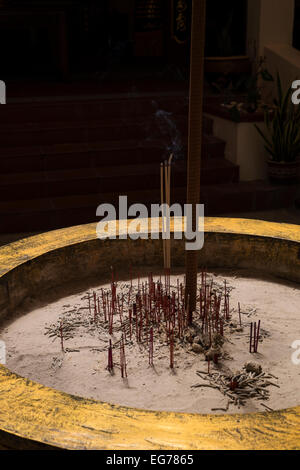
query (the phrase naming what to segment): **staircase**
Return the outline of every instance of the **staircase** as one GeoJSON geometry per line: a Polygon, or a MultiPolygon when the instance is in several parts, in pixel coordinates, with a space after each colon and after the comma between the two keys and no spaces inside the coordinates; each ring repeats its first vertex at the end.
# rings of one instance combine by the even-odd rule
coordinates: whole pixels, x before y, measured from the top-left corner
{"type": "MultiPolygon", "coordinates": [[[[52,97],[35,100],[19,100],[0,107],[0,232],[7,233],[44,230],[96,221],[96,209],[99,204],[118,202],[118,195],[127,195],[129,204],[139,202],[148,204],[160,202],[160,163],[173,151],[176,157],[172,171],[172,202],[185,203],[186,183],[187,121],[188,107],[186,94],[183,90],[159,93],[127,93],[57,98],[52,97]]],[[[210,199],[216,185],[236,184],[239,180],[239,168],[224,158],[225,143],[212,135],[212,120],[205,118],[203,133],[203,152],[201,181],[203,202],[210,199]]]]}

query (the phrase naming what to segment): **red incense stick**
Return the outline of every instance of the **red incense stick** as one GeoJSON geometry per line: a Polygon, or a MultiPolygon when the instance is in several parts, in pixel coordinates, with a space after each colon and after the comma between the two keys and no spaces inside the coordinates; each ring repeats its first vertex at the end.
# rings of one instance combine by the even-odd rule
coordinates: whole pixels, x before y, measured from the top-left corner
{"type": "Polygon", "coordinates": [[[150,330],[149,348],[149,364],[152,368],[153,366],[153,326],[150,330]]]}
{"type": "Polygon", "coordinates": [[[250,332],[250,353],[252,353],[252,344],[253,328],[253,324],[251,321],[250,332]]]}
{"type": "Polygon", "coordinates": [[[258,350],[259,340],[260,332],[260,328],[261,322],[259,319],[258,325],[256,338],[255,347],[255,351],[257,354],[258,350]]]}
{"type": "Polygon", "coordinates": [[[61,348],[64,353],[64,347],[63,332],[63,325],[61,321],[60,324],[60,331],[61,347],[61,348]]]}
{"type": "Polygon", "coordinates": [[[113,360],[112,349],[112,343],[111,339],[109,343],[108,356],[108,369],[110,373],[112,373],[114,368],[113,360]]]}
{"type": "Polygon", "coordinates": [[[242,327],[241,311],[240,303],[238,303],[239,318],[240,323],[240,327],[242,327]]]}
{"type": "Polygon", "coordinates": [[[173,369],[174,367],[174,336],[172,331],[172,334],[170,336],[170,368],[173,369]]]}

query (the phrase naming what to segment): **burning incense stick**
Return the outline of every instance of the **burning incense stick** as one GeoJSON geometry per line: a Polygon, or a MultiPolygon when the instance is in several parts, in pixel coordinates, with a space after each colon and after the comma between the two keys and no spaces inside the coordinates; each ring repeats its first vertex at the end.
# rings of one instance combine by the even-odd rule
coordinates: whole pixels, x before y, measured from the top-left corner
{"type": "Polygon", "coordinates": [[[163,207],[162,222],[163,243],[164,263],[164,268],[169,271],[171,267],[171,248],[170,239],[165,239],[166,235],[170,233],[170,213],[166,214],[165,204],[170,207],[171,180],[171,165],[173,157],[172,154],[167,162],[161,163],[160,173],[161,187],[161,203],[163,207]]]}
{"type": "MultiPolygon", "coordinates": [[[[164,239],[165,227],[165,214],[163,209],[162,219],[162,223],[163,243],[163,249],[164,263],[164,267],[166,267],[166,240],[164,239]]],[[[165,164],[161,163],[161,170],[160,174],[161,186],[161,204],[163,208],[164,206],[164,165],[165,164]]]]}
{"type": "MultiPolygon", "coordinates": [[[[166,201],[169,207],[170,207],[171,201],[171,167],[172,163],[173,155],[171,154],[166,166],[167,166],[167,174],[166,195],[166,201]]],[[[171,266],[171,243],[170,236],[167,242],[167,268],[170,272],[171,266]]],[[[168,215],[168,233],[170,233],[170,212],[168,215]]]]}

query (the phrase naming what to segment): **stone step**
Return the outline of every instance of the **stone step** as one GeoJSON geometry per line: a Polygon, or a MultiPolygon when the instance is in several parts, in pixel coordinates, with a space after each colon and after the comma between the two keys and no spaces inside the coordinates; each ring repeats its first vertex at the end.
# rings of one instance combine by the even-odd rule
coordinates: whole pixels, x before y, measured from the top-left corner
{"type": "Polygon", "coordinates": [[[115,118],[125,118],[147,116],[154,114],[159,110],[177,115],[188,115],[188,101],[186,93],[146,93],[142,94],[130,93],[122,93],[115,95],[94,95],[88,96],[64,97],[60,99],[47,99],[20,100],[17,102],[8,101],[5,106],[0,107],[0,124],[7,124],[28,123],[55,122],[58,120],[66,122],[86,121],[115,118]]]}
{"type": "MultiPolygon", "coordinates": [[[[0,202],[1,233],[8,233],[27,232],[53,229],[97,221],[96,208],[103,203],[112,203],[118,207],[118,193],[108,193],[106,194],[91,194],[29,200],[25,199],[7,202],[0,202]]],[[[294,203],[295,198],[299,193],[298,185],[289,186],[273,185],[259,181],[248,183],[211,185],[201,187],[201,201],[205,206],[205,216],[211,216],[239,212],[272,210],[286,207],[294,203]]],[[[151,203],[160,203],[160,192],[158,188],[154,190],[147,190],[128,192],[128,204],[142,202],[149,207],[151,203]]],[[[172,200],[183,204],[186,200],[186,187],[179,187],[172,191],[172,200]]]]}
{"type": "MultiPolygon", "coordinates": [[[[126,194],[130,191],[139,191],[145,189],[155,189],[160,187],[160,165],[156,163],[149,163],[141,165],[105,166],[99,167],[62,170],[54,170],[0,174],[0,201],[7,201],[20,200],[25,197],[31,199],[97,193],[108,193],[113,192],[126,194]]],[[[223,182],[238,182],[239,176],[239,168],[226,160],[214,158],[216,159],[203,159],[201,179],[201,184],[217,184],[223,182]]],[[[172,167],[172,184],[174,188],[182,186],[182,182],[186,180],[186,161],[176,161],[172,167]]]]}
{"type": "MultiPolygon", "coordinates": [[[[175,152],[175,157],[186,158],[187,150],[186,140],[173,143],[173,148],[169,139],[156,138],[140,140],[132,139],[128,139],[124,140],[108,140],[84,142],[59,143],[46,145],[16,146],[3,148],[0,155],[0,169],[1,173],[14,173],[28,171],[40,171],[45,170],[87,168],[98,166],[106,166],[130,164],[143,164],[151,162],[160,162],[167,158],[171,151],[175,152]]],[[[208,158],[224,158],[226,142],[211,135],[203,135],[203,159],[208,158]]]]}
{"type": "Polygon", "coordinates": [[[99,120],[93,119],[86,121],[62,121],[33,123],[27,122],[23,124],[3,124],[0,128],[0,148],[8,148],[15,147],[17,142],[19,147],[34,146],[45,146],[53,144],[89,143],[103,141],[124,141],[130,139],[134,139],[139,141],[160,139],[170,144],[174,140],[187,139],[187,117],[180,115],[174,116],[158,117],[154,114],[140,118],[108,118],[99,120]]]}

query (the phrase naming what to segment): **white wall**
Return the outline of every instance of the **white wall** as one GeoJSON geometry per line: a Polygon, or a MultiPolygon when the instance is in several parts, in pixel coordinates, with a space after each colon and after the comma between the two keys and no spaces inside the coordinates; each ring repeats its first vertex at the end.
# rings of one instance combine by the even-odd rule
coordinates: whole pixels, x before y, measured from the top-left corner
{"type": "MultiPolygon", "coordinates": [[[[294,19],[294,0],[248,0],[248,29],[247,33],[248,43],[248,54],[253,60],[266,55],[268,69],[274,76],[279,71],[284,87],[290,86],[293,80],[300,77],[300,52],[295,50],[292,46],[294,19]]],[[[267,160],[268,156],[262,139],[256,130],[253,123],[236,123],[212,115],[214,122],[214,134],[227,142],[225,153],[227,159],[240,166],[240,181],[247,181],[267,179],[267,160]]],[[[264,123],[258,123],[259,127],[264,128],[264,123]]],[[[265,89],[265,96],[268,96],[269,90],[265,89]]]]}
{"type": "Polygon", "coordinates": [[[300,78],[300,52],[292,47],[294,22],[294,8],[295,4],[294,0],[248,0],[248,51],[250,56],[254,59],[254,44],[256,44],[257,56],[265,56],[267,60],[267,67],[274,76],[279,72],[282,79],[283,85],[286,89],[295,79],[300,78]]]}
{"type": "MultiPolygon", "coordinates": [[[[247,181],[262,180],[267,178],[267,153],[264,147],[264,142],[255,128],[253,123],[238,123],[225,119],[214,116],[210,116],[214,122],[214,127],[213,131],[215,136],[223,139],[226,143],[225,155],[226,159],[240,166],[240,181],[247,181]]],[[[260,128],[264,130],[264,123],[257,123],[260,128]]]]}
{"type": "Polygon", "coordinates": [[[253,56],[252,50],[253,42],[256,42],[257,51],[257,55],[260,56],[264,55],[264,50],[266,45],[275,44],[284,44],[292,46],[294,19],[294,0],[248,0],[248,29],[247,34],[249,49],[249,55],[253,56]]]}
{"type": "Polygon", "coordinates": [[[252,60],[256,59],[255,52],[255,48],[259,48],[260,35],[261,13],[261,0],[248,0],[247,35],[247,51],[248,55],[252,60]]]}
{"type": "Polygon", "coordinates": [[[265,47],[265,55],[267,60],[268,68],[273,75],[276,76],[278,71],[280,75],[283,86],[286,89],[290,87],[293,81],[300,78],[300,51],[297,50],[288,45],[284,44],[273,44],[265,47]]]}
{"type": "MultiPolygon", "coordinates": [[[[249,181],[265,179],[267,178],[267,153],[264,147],[263,140],[255,128],[253,123],[237,123],[237,163],[240,167],[240,177],[241,181],[249,181]]],[[[263,130],[264,130],[264,123],[255,123],[263,130]]]]}
{"type": "Polygon", "coordinates": [[[292,46],[294,21],[294,7],[295,3],[294,0],[261,0],[260,34],[260,45],[261,51],[267,45],[274,43],[279,44],[286,44],[292,46]]]}

